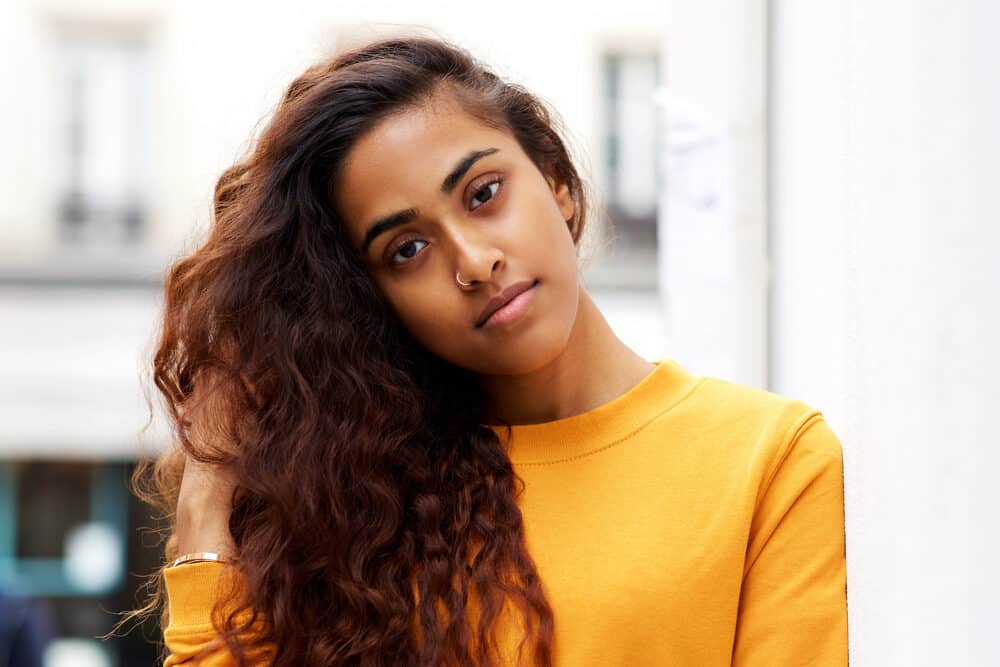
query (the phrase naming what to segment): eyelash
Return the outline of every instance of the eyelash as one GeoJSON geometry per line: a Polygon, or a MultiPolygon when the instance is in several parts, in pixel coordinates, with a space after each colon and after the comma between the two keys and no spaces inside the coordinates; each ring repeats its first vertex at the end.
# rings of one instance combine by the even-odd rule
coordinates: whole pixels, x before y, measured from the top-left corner
{"type": "MultiPolygon", "coordinates": [[[[503,187],[503,177],[498,175],[493,177],[474,190],[472,199],[475,199],[476,195],[489,188],[489,186],[498,185],[497,189],[486,202],[475,207],[472,211],[476,211],[485,206],[489,206],[499,195],[503,187]]],[[[400,262],[393,261],[393,258],[400,250],[411,242],[421,240],[417,238],[404,236],[397,242],[393,246],[388,256],[388,263],[392,266],[400,266],[412,260],[416,255],[400,262]]]]}

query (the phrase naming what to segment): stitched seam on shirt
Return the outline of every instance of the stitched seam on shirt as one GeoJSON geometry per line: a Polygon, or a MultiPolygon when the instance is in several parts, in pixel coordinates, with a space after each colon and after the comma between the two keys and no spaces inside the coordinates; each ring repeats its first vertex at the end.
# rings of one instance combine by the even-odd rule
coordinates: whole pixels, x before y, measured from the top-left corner
{"type": "Polygon", "coordinates": [[[628,434],[612,442],[586,452],[563,458],[547,461],[512,462],[512,464],[518,466],[541,466],[567,462],[587,457],[599,453],[623,443],[636,435],[657,419],[684,401],[704,382],[709,378],[701,377],[686,393],[674,402],[660,411],[628,434]]]}
{"type": "Polygon", "coordinates": [[[760,499],[766,495],[773,480],[784,461],[790,453],[794,445],[804,432],[815,423],[824,419],[821,411],[811,408],[795,422],[794,421],[786,431],[783,441],[782,448],[764,483],[754,505],[759,505],[760,499]]]}
{"type": "MultiPolygon", "coordinates": [[[[783,449],[777,458],[777,462],[772,468],[762,489],[755,501],[754,514],[758,511],[761,499],[766,495],[772,482],[781,466],[790,453],[795,444],[809,428],[825,419],[821,411],[812,408],[791,424],[787,430],[783,439],[783,449]]],[[[763,551],[762,547],[745,569],[742,580],[746,580],[763,551]]],[[[790,505],[794,505],[803,494],[814,485],[817,478],[813,478],[799,493],[790,505]]],[[[772,533],[777,530],[784,518],[784,513],[773,529],[772,533]]]]}

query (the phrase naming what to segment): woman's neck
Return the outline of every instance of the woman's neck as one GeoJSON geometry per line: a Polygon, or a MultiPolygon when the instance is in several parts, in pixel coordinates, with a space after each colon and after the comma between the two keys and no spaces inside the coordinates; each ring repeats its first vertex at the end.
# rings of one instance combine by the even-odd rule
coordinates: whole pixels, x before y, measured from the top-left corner
{"type": "Polygon", "coordinates": [[[654,369],[654,365],[637,354],[617,337],[586,291],[581,286],[578,312],[569,340],[561,353],[542,367],[523,375],[481,376],[481,385],[487,395],[492,414],[487,423],[496,424],[501,419],[512,424],[530,424],[556,420],[586,412],[625,393],[654,369]]]}

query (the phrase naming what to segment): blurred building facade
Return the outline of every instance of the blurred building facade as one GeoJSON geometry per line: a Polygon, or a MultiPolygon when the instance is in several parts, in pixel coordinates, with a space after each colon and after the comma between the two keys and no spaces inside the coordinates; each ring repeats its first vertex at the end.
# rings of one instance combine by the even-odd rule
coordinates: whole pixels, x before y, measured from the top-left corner
{"type": "Polygon", "coordinates": [[[619,335],[648,358],[664,357],[668,348],[657,261],[659,196],[662,184],[662,109],[654,100],[662,84],[666,19],[659,5],[638,0],[566,10],[525,2],[493,7],[370,2],[361,10],[332,3],[306,2],[252,8],[236,2],[14,0],[0,5],[0,77],[6,101],[0,107],[0,364],[0,585],[48,602],[60,636],[49,652],[50,667],[152,664],[154,627],[108,643],[95,639],[110,629],[116,612],[136,603],[138,577],[158,564],[159,544],[139,529],[157,522],[127,491],[127,478],[137,456],[164,446],[169,436],[158,418],[145,430],[148,357],[156,330],[162,276],[170,261],[193,247],[207,227],[215,177],[239,156],[290,80],[314,60],[348,45],[412,28],[456,40],[501,72],[543,96],[562,116],[584,173],[615,225],[616,240],[588,266],[585,282],[619,335]]]}

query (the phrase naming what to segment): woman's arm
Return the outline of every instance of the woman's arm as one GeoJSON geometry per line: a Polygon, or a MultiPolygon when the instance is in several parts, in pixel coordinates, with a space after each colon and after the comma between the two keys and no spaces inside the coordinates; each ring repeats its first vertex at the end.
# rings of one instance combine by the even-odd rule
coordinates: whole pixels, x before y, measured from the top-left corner
{"type": "MultiPolygon", "coordinates": [[[[212,645],[217,647],[196,663],[208,667],[227,667],[237,664],[232,656],[219,641],[219,635],[212,623],[211,614],[216,599],[223,590],[224,573],[236,571],[217,562],[198,562],[164,568],[164,576],[168,600],[168,624],[164,631],[164,641],[169,653],[163,667],[185,664],[195,655],[212,645]]],[[[176,553],[214,552],[228,558],[236,553],[236,548],[228,527],[231,497],[235,483],[228,474],[216,466],[199,462],[187,457],[178,500],[175,529],[176,553]]]]}
{"type": "Polygon", "coordinates": [[[806,418],[778,456],[773,473],[765,483],[753,520],[744,569],[732,665],[742,667],[780,665],[847,666],[848,644],[843,468],[841,443],[818,411],[806,418]]]}
{"type": "MultiPolygon", "coordinates": [[[[169,622],[164,631],[164,641],[169,654],[162,667],[196,664],[205,667],[232,667],[237,664],[231,653],[221,642],[220,635],[212,624],[211,613],[218,589],[223,580],[224,565],[214,562],[201,562],[165,568],[164,574],[169,602],[169,622]],[[200,659],[192,661],[193,656],[202,655],[200,659]]],[[[263,661],[257,664],[268,664],[263,661]]]]}
{"type": "MultiPolygon", "coordinates": [[[[215,561],[189,563],[163,569],[168,602],[168,623],[164,630],[164,641],[169,654],[162,667],[193,664],[209,667],[233,667],[238,663],[223,642],[212,620],[212,609],[220,596],[233,601],[243,592],[243,582],[238,568],[215,561]]],[[[234,555],[237,550],[227,525],[231,511],[230,499],[235,482],[216,467],[188,458],[185,463],[175,529],[176,553],[215,552],[225,557],[234,555]]],[[[262,654],[248,658],[243,664],[249,667],[269,665],[273,654],[272,648],[266,645],[262,654]]],[[[249,612],[243,612],[236,621],[243,622],[249,617],[249,612]]],[[[262,623],[254,625],[253,633],[261,631],[262,623]]]]}
{"type": "MultiPolygon", "coordinates": [[[[216,562],[195,562],[164,568],[164,579],[168,600],[168,623],[164,630],[164,641],[169,655],[163,667],[192,663],[187,661],[204,650],[210,649],[207,654],[193,663],[210,667],[221,667],[238,664],[222,642],[219,633],[212,621],[212,610],[220,596],[230,599],[236,591],[242,592],[239,572],[235,567],[216,562]]],[[[229,529],[233,495],[237,481],[231,470],[224,465],[199,461],[189,455],[185,455],[175,517],[173,544],[168,552],[179,555],[201,552],[215,552],[227,559],[237,555],[237,548],[229,529]]],[[[232,415],[231,394],[205,383],[198,388],[209,390],[191,397],[185,407],[185,417],[189,427],[190,442],[198,452],[233,452],[234,421],[240,425],[240,439],[254,438],[246,413],[236,421],[232,415]]],[[[244,664],[269,664],[261,660],[244,664]]]]}

